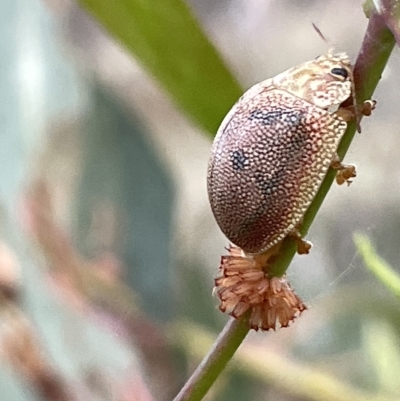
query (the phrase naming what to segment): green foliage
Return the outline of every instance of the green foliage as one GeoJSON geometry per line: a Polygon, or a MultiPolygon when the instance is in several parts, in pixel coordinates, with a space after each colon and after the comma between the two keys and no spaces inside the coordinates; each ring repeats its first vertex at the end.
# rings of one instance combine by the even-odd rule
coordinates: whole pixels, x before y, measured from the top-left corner
{"type": "MultiPolygon", "coordinates": [[[[378,379],[380,387],[391,393],[396,394],[400,394],[400,385],[398,379],[398,373],[400,370],[400,356],[399,343],[394,326],[384,319],[372,319],[369,321],[365,322],[363,331],[364,345],[374,363],[375,373],[378,379]]],[[[361,256],[366,267],[386,288],[391,293],[400,298],[400,277],[387,262],[378,255],[372,243],[368,237],[363,234],[357,233],[354,236],[354,241],[357,249],[361,256]]]]}
{"type": "Polygon", "coordinates": [[[354,236],[354,241],[358,251],[362,258],[367,269],[372,272],[379,281],[393,294],[400,298],[400,276],[393,270],[391,266],[377,254],[375,249],[368,237],[357,232],[354,236]]]}
{"type": "Polygon", "coordinates": [[[90,11],[121,44],[135,56],[168,92],[178,105],[201,126],[211,134],[214,135],[222,119],[229,109],[242,93],[240,86],[224,64],[222,58],[208,39],[203,33],[201,27],[191,13],[185,1],[181,0],[165,0],[160,2],[137,0],[80,0],[81,4],[90,11]]]}

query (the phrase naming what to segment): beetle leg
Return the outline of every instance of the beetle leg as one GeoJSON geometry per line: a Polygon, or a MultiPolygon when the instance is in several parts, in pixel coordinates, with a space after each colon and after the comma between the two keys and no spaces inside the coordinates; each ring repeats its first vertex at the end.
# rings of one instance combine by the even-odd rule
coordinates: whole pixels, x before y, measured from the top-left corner
{"type": "Polygon", "coordinates": [[[375,109],[376,105],[377,102],[374,100],[366,100],[360,107],[360,111],[361,115],[366,116],[370,116],[373,110],[375,109]]]}
{"type": "Polygon", "coordinates": [[[356,106],[354,105],[342,105],[336,112],[337,115],[347,122],[354,120],[356,121],[357,128],[357,132],[361,133],[360,122],[362,116],[370,116],[375,108],[377,102],[374,100],[367,100],[361,105],[356,106]]]}
{"type": "Polygon", "coordinates": [[[312,246],[312,242],[303,239],[297,229],[295,229],[288,235],[295,241],[297,248],[297,253],[301,255],[309,253],[312,246]]]}
{"type": "Polygon", "coordinates": [[[348,122],[353,120],[356,118],[356,114],[353,106],[348,106],[350,107],[341,107],[337,110],[336,114],[345,121],[348,122]]]}
{"type": "Polygon", "coordinates": [[[351,178],[355,178],[356,176],[356,166],[353,164],[342,164],[337,154],[336,153],[331,162],[331,167],[336,170],[337,170],[336,179],[337,184],[340,185],[347,183],[349,186],[352,182],[351,178]]]}

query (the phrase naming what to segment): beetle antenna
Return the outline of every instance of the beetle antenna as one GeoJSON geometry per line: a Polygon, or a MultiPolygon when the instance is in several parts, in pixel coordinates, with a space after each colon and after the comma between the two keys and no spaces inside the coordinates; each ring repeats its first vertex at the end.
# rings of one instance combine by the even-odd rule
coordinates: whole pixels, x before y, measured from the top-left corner
{"type": "Polygon", "coordinates": [[[319,28],[315,23],[312,23],[312,25],[314,29],[320,37],[329,47],[328,53],[331,54],[333,53],[334,48],[331,42],[327,39],[319,28]]]}

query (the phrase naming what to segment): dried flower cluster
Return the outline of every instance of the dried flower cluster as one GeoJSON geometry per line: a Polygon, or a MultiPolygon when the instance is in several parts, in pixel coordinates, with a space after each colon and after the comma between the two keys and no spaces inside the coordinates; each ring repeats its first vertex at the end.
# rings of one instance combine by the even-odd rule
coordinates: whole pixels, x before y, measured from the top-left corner
{"type": "Polygon", "coordinates": [[[219,307],[221,311],[225,312],[238,319],[249,310],[251,310],[249,324],[251,328],[264,330],[275,329],[277,322],[283,327],[287,327],[300,313],[306,309],[305,305],[295,293],[284,277],[268,277],[264,270],[267,260],[259,256],[247,255],[238,247],[232,246],[228,247],[229,254],[221,257],[220,276],[215,279],[215,291],[218,295],[221,302],[219,307]]]}

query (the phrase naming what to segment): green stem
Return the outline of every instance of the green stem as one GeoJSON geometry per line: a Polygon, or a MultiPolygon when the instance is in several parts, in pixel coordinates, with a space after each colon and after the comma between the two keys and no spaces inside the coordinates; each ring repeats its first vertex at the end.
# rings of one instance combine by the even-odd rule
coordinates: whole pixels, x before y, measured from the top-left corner
{"type": "MultiPolygon", "coordinates": [[[[377,13],[372,13],[360,52],[356,61],[354,71],[354,76],[357,100],[360,104],[371,97],[378,83],[395,43],[393,36],[377,13]]],[[[201,400],[220,374],[248,333],[249,329],[246,325],[247,315],[239,321],[230,320],[216,341],[213,347],[178,395],[174,401],[196,401],[201,400]]],[[[305,215],[300,232],[303,236],[307,233],[335,177],[335,172],[330,168],[317,194],[305,215]]],[[[289,239],[283,242],[281,256],[271,268],[270,273],[276,276],[282,276],[286,271],[295,253],[295,243],[289,239]]],[[[343,159],[354,136],[356,127],[354,123],[350,123],[338,149],[338,155],[343,159]]]]}
{"type": "Polygon", "coordinates": [[[238,320],[231,318],[217,339],[207,355],[203,360],[181,390],[179,394],[175,397],[174,401],[186,401],[201,400],[218,377],[232,357],[246,336],[249,330],[246,319],[238,320]]]}

